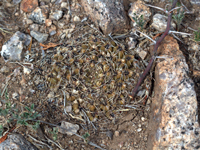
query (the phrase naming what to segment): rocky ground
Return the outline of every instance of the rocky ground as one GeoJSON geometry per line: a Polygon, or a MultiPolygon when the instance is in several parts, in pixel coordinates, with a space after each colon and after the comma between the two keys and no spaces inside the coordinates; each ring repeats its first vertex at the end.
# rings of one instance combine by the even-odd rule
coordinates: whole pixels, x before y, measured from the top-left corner
{"type": "MultiPolygon", "coordinates": [[[[163,27],[157,25],[153,18],[156,13],[166,14],[152,6],[156,6],[162,8],[170,8],[171,1],[144,0],[145,3],[151,5],[144,7],[142,12],[136,12],[139,14],[147,11],[147,19],[144,13],[144,18],[136,17],[136,26],[132,25],[134,20],[128,19],[129,10],[132,4],[137,1],[131,0],[123,2],[128,21],[127,28],[120,34],[114,33],[109,36],[103,34],[107,31],[97,26],[84,10],[81,1],[75,0],[70,1],[64,0],[3,0],[0,4],[0,46],[2,55],[0,58],[0,74],[1,124],[0,132],[4,135],[13,127],[16,126],[13,132],[20,133],[29,141],[34,145],[33,149],[130,149],[147,149],[148,125],[150,111],[151,101],[154,94],[154,72],[153,68],[142,85],[134,101],[131,100],[130,94],[151,57],[152,42],[139,32],[142,32],[152,38],[156,38],[157,34],[163,31],[163,27]],[[13,54],[13,48],[17,49],[17,53],[13,54]],[[36,123],[38,119],[41,123],[36,123]]],[[[188,34],[171,34],[178,42],[179,46],[185,57],[190,70],[189,74],[194,82],[198,101],[200,97],[199,92],[200,69],[198,64],[200,60],[199,44],[197,40],[200,40],[199,34],[194,33],[198,32],[199,24],[199,6],[192,1],[183,0],[179,2],[180,10],[175,12],[174,21],[174,31],[183,32],[188,34]]]]}

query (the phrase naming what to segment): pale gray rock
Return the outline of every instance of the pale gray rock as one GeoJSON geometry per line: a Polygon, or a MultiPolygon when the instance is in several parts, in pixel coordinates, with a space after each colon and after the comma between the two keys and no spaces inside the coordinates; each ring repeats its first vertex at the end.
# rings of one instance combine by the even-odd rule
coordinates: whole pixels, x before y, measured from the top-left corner
{"type": "Polygon", "coordinates": [[[128,49],[131,50],[135,48],[137,44],[138,43],[137,38],[136,36],[131,36],[133,37],[128,37],[126,40],[126,41],[128,44],[128,49]]]}
{"type": "Polygon", "coordinates": [[[113,139],[113,135],[114,135],[113,131],[110,130],[106,132],[106,134],[109,138],[110,139],[112,140],[113,139]]]}
{"type": "Polygon", "coordinates": [[[39,31],[39,25],[34,23],[35,24],[31,24],[29,27],[30,31],[39,31]]]}
{"type": "Polygon", "coordinates": [[[44,24],[47,17],[47,16],[43,11],[42,13],[42,9],[39,7],[37,7],[31,14],[29,17],[29,19],[30,19],[34,22],[40,24],[44,24]]]}
{"type": "Polygon", "coordinates": [[[25,139],[21,134],[11,133],[13,134],[9,134],[7,138],[4,142],[0,143],[0,150],[38,150],[38,148],[25,139]]]}
{"type": "Polygon", "coordinates": [[[200,0],[190,0],[190,3],[194,5],[200,5],[200,0]]]}
{"type": "Polygon", "coordinates": [[[27,19],[26,22],[28,25],[33,24],[33,21],[31,19],[27,19]]]}
{"type": "Polygon", "coordinates": [[[60,133],[70,135],[70,136],[76,133],[77,133],[77,132],[79,129],[79,125],[75,124],[73,124],[69,122],[62,121],[61,126],[63,128],[59,128],[58,130],[60,133]],[[61,129],[64,128],[66,129],[61,129]]]}
{"type": "Polygon", "coordinates": [[[45,33],[41,33],[36,31],[32,31],[31,30],[30,35],[36,39],[39,43],[42,43],[46,41],[49,35],[45,33]]]}
{"type": "Polygon", "coordinates": [[[31,38],[30,36],[23,33],[19,31],[18,31],[2,46],[1,55],[4,59],[6,61],[11,60],[13,61],[17,60],[21,60],[21,55],[23,48],[24,45],[27,46],[30,44],[31,38]]]}
{"type": "Polygon", "coordinates": [[[49,32],[50,36],[52,36],[56,34],[56,26],[55,25],[51,25],[50,30],[49,28],[49,32]]]}
{"type": "Polygon", "coordinates": [[[12,97],[15,101],[16,100],[19,98],[19,94],[16,92],[15,91],[12,95],[12,97]]]}
{"type": "Polygon", "coordinates": [[[49,18],[53,20],[57,20],[58,22],[59,18],[60,20],[63,14],[63,11],[59,10],[50,14],[49,18]]]}
{"type": "MultiPolygon", "coordinates": [[[[166,30],[168,17],[157,13],[157,15],[156,13],[153,17],[153,21],[152,26],[157,30],[161,32],[164,32],[166,30]]],[[[175,30],[176,26],[176,25],[172,19],[171,25],[173,29],[174,28],[175,30]]]]}
{"type": "Polygon", "coordinates": [[[72,110],[72,106],[70,105],[68,106],[66,106],[65,109],[66,112],[71,112],[72,110]]]}
{"type": "Polygon", "coordinates": [[[67,2],[62,2],[61,4],[61,8],[67,8],[68,4],[67,2]]]}
{"type": "Polygon", "coordinates": [[[14,4],[18,4],[22,1],[20,0],[13,0],[13,1],[14,4]]]}
{"type": "Polygon", "coordinates": [[[49,36],[52,36],[56,34],[56,30],[52,30],[49,34],[51,35],[49,36]]]}

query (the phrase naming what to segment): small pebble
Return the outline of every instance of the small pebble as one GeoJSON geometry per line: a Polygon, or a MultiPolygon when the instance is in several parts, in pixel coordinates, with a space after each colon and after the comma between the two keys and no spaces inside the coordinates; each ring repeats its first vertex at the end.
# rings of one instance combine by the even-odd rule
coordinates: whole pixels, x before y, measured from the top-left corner
{"type": "Polygon", "coordinates": [[[119,136],[119,131],[115,131],[114,135],[117,137],[119,136]]]}
{"type": "MultiPolygon", "coordinates": [[[[164,32],[166,30],[167,24],[167,18],[168,20],[167,16],[165,16],[161,14],[158,14],[158,13],[153,16],[153,21],[151,26],[155,28],[157,30],[161,32],[164,32]]],[[[171,26],[173,26],[173,28],[176,28],[176,25],[173,20],[171,23],[171,26]]]]}
{"type": "Polygon", "coordinates": [[[29,27],[30,31],[39,31],[39,25],[37,24],[31,24],[29,27]]]}
{"type": "Polygon", "coordinates": [[[77,22],[81,20],[80,17],[76,16],[75,16],[73,20],[75,22],[77,22]]]}
{"type": "Polygon", "coordinates": [[[54,92],[50,92],[47,96],[49,98],[53,98],[54,96],[54,92]]]}
{"type": "Polygon", "coordinates": [[[58,132],[63,133],[61,134],[66,134],[72,136],[70,135],[76,134],[80,127],[78,126],[80,125],[69,123],[71,122],[62,121],[61,123],[61,127],[65,128],[68,130],[61,129],[63,128],[58,128],[58,132]]]}
{"type": "Polygon", "coordinates": [[[33,94],[35,93],[35,90],[31,89],[28,90],[33,94]]]}
{"type": "Polygon", "coordinates": [[[121,148],[122,148],[124,144],[125,143],[121,142],[117,145],[121,148]]]}
{"type": "Polygon", "coordinates": [[[47,17],[46,13],[43,12],[45,11],[42,11],[41,7],[37,7],[28,17],[30,19],[34,22],[38,24],[44,24],[47,17]]]}
{"type": "Polygon", "coordinates": [[[69,140],[68,142],[69,144],[73,144],[73,140],[69,140]]]}
{"type": "Polygon", "coordinates": [[[183,33],[182,38],[187,38],[189,36],[184,34],[183,33]]]}
{"type": "Polygon", "coordinates": [[[54,3],[57,5],[61,3],[62,1],[63,0],[58,0],[54,3]]]}
{"type": "Polygon", "coordinates": [[[19,94],[15,92],[15,93],[12,94],[12,98],[15,100],[19,98],[19,94]]]}
{"type": "Polygon", "coordinates": [[[46,41],[48,37],[48,34],[44,33],[41,33],[36,31],[32,31],[31,30],[30,35],[36,39],[39,43],[42,43],[46,41]]]}
{"type": "Polygon", "coordinates": [[[60,28],[64,28],[65,24],[66,23],[60,22],[58,22],[58,27],[60,28]]]}
{"type": "Polygon", "coordinates": [[[50,14],[49,18],[53,20],[57,20],[58,22],[59,18],[60,20],[63,14],[63,11],[59,10],[59,11],[54,12],[50,14]]]}
{"type": "Polygon", "coordinates": [[[27,19],[26,22],[28,25],[33,24],[33,21],[31,19],[27,19]]]}
{"type": "Polygon", "coordinates": [[[56,34],[56,30],[51,31],[50,34],[49,32],[50,36],[52,36],[56,34]]]}
{"type": "Polygon", "coordinates": [[[72,91],[73,94],[78,94],[78,91],[74,89],[72,91]]]}
{"type": "Polygon", "coordinates": [[[13,74],[14,72],[14,76],[16,76],[20,75],[20,70],[21,69],[17,68],[15,70],[14,68],[13,74]]]}
{"type": "Polygon", "coordinates": [[[60,36],[60,39],[64,39],[66,36],[67,35],[63,34],[60,36]]]}
{"type": "Polygon", "coordinates": [[[16,17],[20,15],[19,14],[17,11],[15,14],[16,17]]]}
{"type": "Polygon", "coordinates": [[[109,138],[110,139],[112,140],[113,138],[113,132],[109,130],[109,131],[106,132],[106,134],[109,138]]]}
{"type": "Polygon", "coordinates": [[[142,119],[140,120],[145,121],[145,118],[143,117],[140,118],[142,119]]]}
{"type": "Polygon", "coordinates": [[[138,128],[137,131],[137,132],[141,132],[142,130],[142,128],[138,128]]]}
{"type": "Polygon", "coordinates": [[[23,70],[24,74],[28,75],[29,74],[31,73],[31,69],[27,68],[28,67],[23,67],[23,70]]]}
{"type": "Polygon", "coordinates": [[[71,112],[72,110],[72,106],[70,105],[68,106],[66,106],[65,109],[66,112],[71,112]]]}
{"type": "Polygon", "coordinates": [[[66,8],[68,4],[66,3],[68,2],[62,2],[61,4],[61,8],[66,8]]]}
{"type": "Polygon", "coordinates": [[[13,0],[12,2],[15,4],[17,4],[21,2],[21,0],[13,0]]]}
{"type": "Polygon", "coordinates": [[[143,50],[142,50],[138,52],[139,56],[144,60],[147,55],[147,52],[143,50]]]}
{"type": "Polygon", "coordinates": [[[49,30],[50,37],[51,36],[56,34],[56,26],[54,25],[52,25],[49,30]]]}
{"type": "Polygon", "coordinates": [[[52,20],[50,19],[46,19],[45,21],[45,25],[48,27],[52,25],[52,20]]]}
{"type": "Polygon", "coordinates": [[[193,43],[194,44],[190,44],[192,45],[191,48],[192,50],[197,51],[199,50],[199,44],[193,43]]]}
{"type": "Polygon", "coordinates": [[[45,2],[40,2],[40,6],[44,6],[45,4],[45,2]]]}
{"type": "Polygon", "coordinates": [[[145,141],[147,141],[147,137],[145,135],[144,140],[145,141]]]}

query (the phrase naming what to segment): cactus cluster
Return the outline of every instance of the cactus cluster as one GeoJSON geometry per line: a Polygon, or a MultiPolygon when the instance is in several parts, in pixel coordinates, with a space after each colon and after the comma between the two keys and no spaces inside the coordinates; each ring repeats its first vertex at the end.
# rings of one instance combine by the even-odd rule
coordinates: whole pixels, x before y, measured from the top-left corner
{"type": "Polygon", "coordinates": [[[135,84],[135,78],[138,78],[142,70],[139,68],[141,62],[136,59],[134,53],[126,49],[124,45],[120,44],[117,44],[113,41],[106,41],[98,39],[94,36],[90,36],[89,40],[82,42],[78,41],[72,45],[67,45],[58,47],[56,51],[57,52],[52,58],[52,67],[49,73],[45,77],[48,83],[49,87],[53,90],[57,90],[60,88],[66,92],[66,100],[72,104],[73,111],[76,115],[80,113],[80,107],[85,109],[90,120],[93,120],[99,116],[99,112],[104,112],[107,117],[111,117],[113,112],[118,106],[127,104],[131,101],[129,96],[135,84]]]}

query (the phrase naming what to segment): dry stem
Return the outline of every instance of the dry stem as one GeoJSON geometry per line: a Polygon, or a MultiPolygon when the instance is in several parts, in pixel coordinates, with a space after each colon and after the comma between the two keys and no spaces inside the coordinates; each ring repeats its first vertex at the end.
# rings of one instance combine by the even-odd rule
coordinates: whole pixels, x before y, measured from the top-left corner
{"type": "MultiPolygon", "coordinates": [[[[159,38],[154,47],[153,54],[148,65],[138,81],[134,89],[133,89],[131,97],[132,97],[132,101],[134,99],[138,91],[139,86],[141,85],[149,72],[153,64],[155,59],[156,59],[157,50],[159,46],[163,40],[169,33],[172,16],[172,13],[174,12],[170,11],[169,10],[168,17],[167,27],[165,31],[160,38],[159,38]]],[[[175,8],[177,1],[178,0],[174,0],[172,6],[171,10],[173,10],[175,8]]]]}

